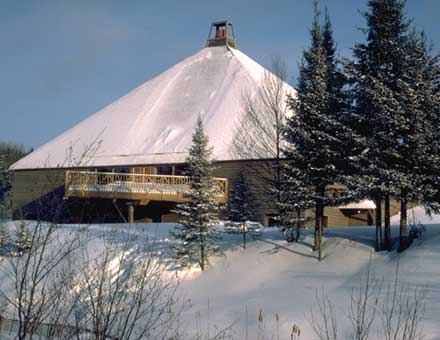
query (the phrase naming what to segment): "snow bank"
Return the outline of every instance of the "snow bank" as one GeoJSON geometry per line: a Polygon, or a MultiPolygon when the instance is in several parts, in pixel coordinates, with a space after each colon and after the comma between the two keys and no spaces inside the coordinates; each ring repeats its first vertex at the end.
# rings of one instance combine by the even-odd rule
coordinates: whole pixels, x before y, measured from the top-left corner
{"type": "MultiPolygon", "coordinates": [[[[440,224],[440,214],[431,213],[431,215],[427,214],[425,208],[421,206],[418,206],[411,209],[408,209],[407,213],[408,219],[408,223],[413,224],[417,224],[419,223],[427,225],[428,224],[440,224]]],[[[401,214],[399,213],[391,217],[391,224],[396,225],[400,224],[400,218],[401,214]]]]}
{"type": "MultiPolygon", "coordinates": [[[[183,315],[185,326],[190,330],[197,325],[203,330],[217,326],[221,328],[233,324],[233,334],[236,339],[244,339],[247,328],[250,338],[257,338],[259,309],[263,310],[263,320],[266,338],[275,337],[276,315],[279,316],[280,339],[289,339],[292,326],[297,323],[301,329],[301,339],[311,339],[315,338],[307,320],[309,313],[315,302],[315,293],[324,290],[336,305],[338,315],[345,316],[348,307],[350,291],[358,286],[370,262],[375,277],[390,282],[394,279],[393,274],[399,263],[400,281],[411,286],[429,285],[425,319],[423,324],[427,340],[439,339],[440,331],[440,225],[429,225],[423,237],[415,242],[405,253],[374,252],[375,227],[330,228],[325,230],[324,245],[324,260],[319,262],[311,248],[313,240],[313,230],[304,230],[300,243],[286,243],[281,233],[275,228],[265,229],[260,237],[248,237],[246,250],[242,248],[242,236],[238,234],[223,234],[220,245],[224,254],[211,259],[211,265],[204,273],[197,270],[176,272],[183,280],[179,293],[190,300],[192,308],[183,315]]],[[[98,252],[95,248],[102,248],[102,239],[119,245],[129,236],[136,244],[141,245],[153,239],[160,261],[175,261],[169,245],[175,242],[169,233],[174,224],[137,224],[131,225],[117,224],[112,225],[91,225],[88,229],[95,239],[89,244],[90,252],[98,252]]],[[[341,335],[350,327],[346,319],[340,322],[341,335]]],[[[391,228],[395,246],[398,236],[398,226],[391,228]]],[[[62,228],[69,232],[79,227],[65,224],[62,228]]],[[[171,271],[170,279],[176,277],[171,271]]]]}

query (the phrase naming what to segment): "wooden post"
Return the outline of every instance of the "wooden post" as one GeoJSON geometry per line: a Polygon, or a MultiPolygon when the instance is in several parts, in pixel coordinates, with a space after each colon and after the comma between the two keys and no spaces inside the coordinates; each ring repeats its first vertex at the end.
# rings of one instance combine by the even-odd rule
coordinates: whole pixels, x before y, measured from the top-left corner
{"type": "Polygon", "coordinates": [[[128,202],[128,223],[133,224],[134,222],[134,205],[131,201],[129,204],[128,202]]]}

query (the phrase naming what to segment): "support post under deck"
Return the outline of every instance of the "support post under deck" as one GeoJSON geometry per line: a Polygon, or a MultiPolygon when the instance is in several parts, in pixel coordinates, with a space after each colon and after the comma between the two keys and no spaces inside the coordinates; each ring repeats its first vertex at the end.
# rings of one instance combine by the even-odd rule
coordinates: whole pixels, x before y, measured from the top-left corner
{"type": "Polygon", "coordinates": [[[128,203],[128,223],[133,224],[134,222],[134,205],[131,201],[131,203],[128,203]]]}

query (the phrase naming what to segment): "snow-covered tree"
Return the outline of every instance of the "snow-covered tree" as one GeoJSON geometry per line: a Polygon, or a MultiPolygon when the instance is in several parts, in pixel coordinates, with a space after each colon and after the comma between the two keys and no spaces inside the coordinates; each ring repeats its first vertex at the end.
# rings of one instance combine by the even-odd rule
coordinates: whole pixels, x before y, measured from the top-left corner
{"type": "MultiPolygon", "coordinates": [[[[425,153],[425,161],[426,165],[423,171],[425,176],[423,186],[423,196],[421,200],[424,205],[429,209],[438,212],[440,211],[440,125],[440,55],[433,56],[428,53],[422,53],[425,67],[425,78],[423,82],[425,91],[423,103],[427,114],[427,124],[430,132],[426,134],[426,144],[428,147],[428,152],[425,153]]],[[[421,52],[431,52],[430,49],[426,49],[426,42],[422,44],[421,52]]],[[[425,37],[422,35],[421,40],[424,41],[425,37]]]]}
{"type": "MultiPolygon", "coordinates": [[[[289,104],[294,113],[287,121],[284,137],[288,144],[283,152],[288,160],[287,175],[292,177],[292,184],[299,184],[301,188],[307,192],[307,197],[314,201],[315,215],[315,238],[314,249],[319,250],[319,256],[321,259],[321,252],[322,224],[325,206],[333,205],[340,199],[338,191],[332,190],[330,186],[336,183],[341,183],[347,171],[347,152],[351,150],[348,141],[352,136],[352,132],[342,123],[345,118],[342,109],[343,103],[333,88],[343,89],[336,84],[336,67],[332,61],[333,56],[326,50],[319,21],[318,1],[314,1],[314,19],[311,31],[312,44],[310,48],[304,51],[299,76],[297,88],[297,97],[290,97],[289,104]],[[334,69],[329,71],[328,61],[334,69]]],[[[326,40],[328,46],[332,45],[332,41],[326,40]]],[[[327,30],[326,34],[331,37],[331,31],[327,30]]]]}
{"type": "Polygon", "coordinates": [[[308,187],[301,171],[298,169],[289,165],[286,165],[282,172],[282,177],[280,195],[280,201],[278,204],[278,212],[281,226],[284,230],[288,239],[298,241],[300,237],[300,231],[305,223],[305,211],[315,206],[314,196],[312,190],[308,187]]]}
{"type": "Polygon", "coordinates": [[[412,201],[430,201],[429,197],[435,195],[439,187],[435,184],[439,168],[439,156],[438,127],[440,111],[440,98],[436,89],[440,72],[437,58],[433,58],[430,54],[425,35],[414,32],[408,36],[407,48],[404,57],[406,65],[402,77],[398,83],[397,100],[401,106],[399,119],[400,123],[396,132],[397,142],[397,150],[399,158],[395,165],[398,175],[398,180],[396,184],[396,197],[401,203],[400,240],[399,250],[402,251],[408,247],[407,230],[407,202],[412,201]]]}
{"type": "Polygon", "coordinates": [[[32,245],[32,235],[25,223],[19,223],[17,227],[16,234],[16,238],[15,243],[17,255],[21,255],[30,249],[31,249],[32,245]]]}
{"type": "Polygon", "coordinates": [[[26,155],[29,151],[22,146],[10,143],[0,142],[0,220],[2,219],[9,218],[11,214],[11,191],[12,187],[11,183],[12,181],[11,174],[7,169],[15,162],[26,155]]]}
{"type": "Polygon", "coordinates": [[[11,187],[12,189],[11,183],[10,174],[7,170],[2,170],[0,166],[0,220],[6,218],[9,214],[11,198],[11,187]]]}
{"type": "Polygon", "coordinates": [[[245,171],[241,171],[238,176],[233,183],[230,191],[228,197],[227,215],[229,220],[236,222],[243,222],[255,219],[255,199],[254,195],[250,189],[245,171]]]}
{"type": "Polygon", "coordinates": [[[0,221],[0,248],[1,248],[6,245],[7,241],[8,243],[9,233],[7,227],[2,223],[0,221]]]}
{"type": "Polygon", "coordinates": [[[208,144],[208,139],[204,132],[202,119],[199,116],[195,131],[192,137],[192,144],[186,162],[187,166],[186,175],[190,177],[189,190],[184,196],[188,201],[177,205],[175,212],[181,216],[180,224],[173,233],[180,241],[175,250],[182,265],[186,266],[197,262],[204,271],[208,256],[218,251],[218,247],[215,242],[218,238],[218,234],[213,227],[214,222],[218,220],[218,213],[219,209],[218,204],[215,198],[217,188],[213,184],[212,176],[213,166],[211,159],[212,150],[208,144]]]}
{"type": "Polygon", "coordinates": [[[232,221],[241,223],[241,229],[243,236],[243,247],[246,248],[246,238],[247,230],[244,222],[255,219],[255,198],[253,192],[250,190],[249,185],[245,171],[242,170],[239,174],[238,178],[234,181],[231,189],[228,196],[227,214],[228,218],[232,221]]]}
{"type": "MultiPolygon", "coordinates": [[[[365,138],[365,149],[359,156],[363,164],[357,187],[361,188],[362,194],[370,197],[376,201],[377,209],[381,209],[381,200],[385,199],[385,248],[391,250],[391,237],[389,200],[391,196],[396,194],[396,184],[399,177],[395,165],[399,158],[397,132],[401,122],[402,108],[399,101],[402,97],[398,92],[398,84],[403,74],[405,67],[405,52],[406,48],[408,23],[403,13],[405,1],[401,0],[368,0],[369,11],[364,14],[367,22],[367,28],[363,30],[366,34],[366,42],[357,44],[354,49],[354,62],[348,65],[347,71],[351,74],[354,111],[358,118],[357,132],[365,138]]],[[[376,221],[376,226],[379,230],[381,226],[381,219],[376,221]]]]}

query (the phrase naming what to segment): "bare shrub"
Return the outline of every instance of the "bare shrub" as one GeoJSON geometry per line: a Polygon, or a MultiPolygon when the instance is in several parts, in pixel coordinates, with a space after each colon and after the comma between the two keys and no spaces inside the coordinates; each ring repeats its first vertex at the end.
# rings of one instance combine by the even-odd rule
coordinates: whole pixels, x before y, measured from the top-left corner
{"type": "Polygon", "coordinates": [[[71,234],[65,237],[60,236],[58,225],[49,223],[35,222],[29,222],[27,228],[31,241],[28,248],[16,256],[9,256],[5,259],[2,270],[3,277],[0,288],[0,296],[7,305],[5,312],[15,318],[18,330],[16,339],[30,339],[39,332],[43,325],[47,328],[46,334],[49,338],[57,333],[56,327],[52,328],[46,324],[52,325],[63,324],[68,318],[69,311],[64,308],[69,292],[68,284],[71,280],[74,273],[70,264],[75,252],[81,245],[81,234],[71,234]]]}
{"type": "MultiPolygon", "coordinates": [[[[394,281],[386,286],[383,280],[377,280],[371,273],[371,260],[367,270],[363,276],[358,287],[353,289],[350,294],[350,305],[347,317],[351,326],[351,332],[350,339],[361,340],[375,339],[380,340],[419,340],[423,339],[422,323],[425,313],[425,303],[427,296],[427,286],[412,287],[400,281],[398,269],[400,265],[397,261],[394,281]],[[377,329],[377,334],[373,337],[372,330],[377,329]]],[[[309,322],[319,340],[335,340],[340,339],[338,324],[341,320],[335,306],[326,293],[316,294],[316,301],[317,307],[310,312],[309,322]]]]}
{"type": "Polygon", "coordinates": [[[338,330],[336,314],[334,305],[329,298],[329,297],[322,292],[321,293],[317,292],[315,296],[316,304],[318,312],[316,313],[312,310],[310,314],[310,318],[309,321],[313,330],[320,340],[338,340],[338,330]]]}
{"type": "Polygon", "coordinates": [[[154,251],[154,247],[136,247],[134,243],[127,241],[121,246],[116,246],[106,243],[104,251],[95,258],[91,259],[85,252],[79,266],[79,273],[75,285],[72,289],[74,297],[72,300],[75,317],[75,327],[82,339],[179,339],[179,320],[181,311],[186,306],[178,304],[179,299],[175,293],[179,283],[169,277],[167,265],[163,264],[154,251]]]}
{"type": "Polygon", "coordinates": [[[387,340],[419,340],[423,339],[423,334],[421,325],[425,311],[425,303],[427,296],[427,286],[414,287],[408,284],[399,283],[399,265],[397,264],[394,282],[387,285],[384,298],[380,304],[379,312],[382,325],[382,339],[387,340]]]}

